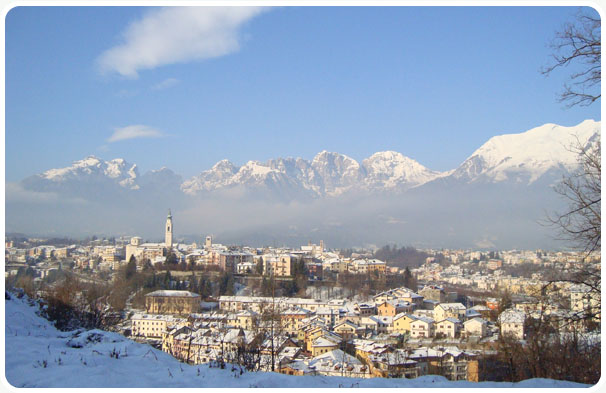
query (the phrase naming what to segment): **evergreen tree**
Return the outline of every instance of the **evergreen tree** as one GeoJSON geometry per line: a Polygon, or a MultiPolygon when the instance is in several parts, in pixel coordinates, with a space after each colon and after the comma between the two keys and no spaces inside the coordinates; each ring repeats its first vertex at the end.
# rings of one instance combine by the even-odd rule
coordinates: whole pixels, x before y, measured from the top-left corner
{"type": "Polygon", "coordinates": [[[212,296],[212,284],[210,280],[206,277],[202,276],[199,281],[199,294],[203,297],[201,298],[206,298],[210,296],[212,296]]]}
{"type": "Polygon", "coordinates": [[[418,290],[417,289],[417,284],[416,280],[407,266],[404,273],[404,285],[408,288],[414,291],[418,290]]]}
{"type": "Polygon", "coordinates": [[[173,265],[177,265],[178,263],[178,259],[171,247],[170,249],[168,249],[165,261],[165,264],[168,266],[173,265]]]}
{"type": "Polygon", "coordinates": [[[129,280],[136,275],[137,268],[136,263],[136,259],[133,255],[131,257],[125,268],[125,280],[129,280]]]}
{"type": "Polygon", "coordinates": [[[192,271],[189,282],[189,290],[195,293],[199,293],[198,284],[196,278],[195,280],[195,275],[192,271]]]}
{"type": "Polygon", "coordinates": [[[262,275],[263,273],[263,260],[260,258],[256,265],[256,272],[257,274],[262,275]]]}
{"type": "Polygon", "coordinates": [[[166,273],[164,277],[163,285],[164,289],[170,289],[170,283],[172,279],[172,277],[170,272],[171,271],[167,269],[166,273]]]}
{"type": "Polygon", "coordinates": [[[263,276],[261,288],[262,290],[262,296],[271,296],[271,288],[268,281],[266,276],[263,276]]]}
{"type": "Polygon", "coordinates": [[[225,272],[220,276],[219,281],[219,295],[233,295],[234,293],[234,278],[232,273],[230,272],[225,272]]]}
{"type": "Polygon", "coordinates": [[[143,266],[143,271],[145,272],[152,271],[154,270],[153,265],[152,265],[150,260],[149,259],[145,259],[143,266]]]}

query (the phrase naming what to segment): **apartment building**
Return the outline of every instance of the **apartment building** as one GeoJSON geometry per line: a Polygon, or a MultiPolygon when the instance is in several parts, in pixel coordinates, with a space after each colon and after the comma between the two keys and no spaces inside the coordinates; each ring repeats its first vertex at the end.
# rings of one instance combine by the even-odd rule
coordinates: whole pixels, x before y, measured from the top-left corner
{"type": "Polygon", "coordinates": [[[198,312],[200,307],[201,296],[190,291],[170,290],[158,290],[145,295],[146,313],[161,314],[172,314],[185,315],[198,312]]]}

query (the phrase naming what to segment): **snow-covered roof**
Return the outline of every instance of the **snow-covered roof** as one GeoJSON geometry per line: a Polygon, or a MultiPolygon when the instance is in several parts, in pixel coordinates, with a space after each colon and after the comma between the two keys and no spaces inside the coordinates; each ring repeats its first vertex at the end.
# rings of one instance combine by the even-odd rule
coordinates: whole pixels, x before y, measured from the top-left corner
{"type": "Polygon", "coordinates": [[[191,298],[197,297],[201,296],[197,294],[189,291],[177,290],[158,290],[147,294],[144,296],[155,297],[189,297],[191,298]]]}
{"type": "Polygon", "coordinates": [[[477,318],[477,317],[468,320],[462,323],[465,325],[478,323],[482,324],[486,324],[486,321],[480,318],[477,318]]]}
{"type": "Polygon", "coordinates": [[[280,357],[287,357],[294,358],[301,350],[301,348],[297,347],[296,347],[287,346],[282,349],[278,355],[280,357]]]}
{"type": "Polygon", "coordinates": [[[440,307],[444,310],[466,310],[466,308],[463,304],[459,303],[440,303],[437,307],[439,306],[440,307]]]}
{"type": "Polygon", "coordinates": [[[355,303],[355,307],[356,306],[361,309],[364,308],[374,308],[376,307],[375,304],[363,303],[355,303]]]}
{"type": "Polygon", "coordinates": [[[396,308],[404,308],[409,307],[411,306],[410,302],[397,299],[393,299],[389,300],[385,300],[382,304],[388,304],[396,308]]]}
{"type": "Polygon", "coordinates": [[[456,324],[460,324],[461,322],[460,320],[455,318],[449,317],[444,319],[436,323],[448,322],[456,324]]]}
{"type": "Polygon", "coordinates": [[[372,354],[368,357],[371,361],[384,363],[390,365],[413,365],[417,363],[417,361],[410,359],[408,354],[405,350],[398,349],[393,352],[386,352],[378,354],[372,354]]]}
{"type": "Polygon", "coordinates": [[[312,359],[312,363],[325,360],[329,360],[334,363],[344,363],[360,365],[362,364],[360,360],[351,355],[350,355],[339,349],[336,349],[317,356],[312,359]]]}
{"type": "Polygon", "coordinates": [[[225,343],[238,343],[241,339],[244,343],[249,344],[253,341],[257,334],[251,330],[247,330],[235,328],[228,330],[223,339],[225,343]]]}
{"type": "Polygon", "coordinates": [[[339,327],[337,326],[345,325],[349,326],[355,329],[359,329],[360,327],[356,324],[352,322],[349,320],[345,320],[335,325],[335,328],[339,327]]]}
{"type": "Polygon", "coordinates": [[[170,321],[185,320],[181,318],[176,318],[170,315],[155,314],[139,313],[135,313],[131,318],[131,320],[153,320],[158,321],[162,320],[166,321],[170,321]]]}
{"type": "MultiPolygon", "coordinates": [[[[276,349],[280,347],[286,343],[290,338],[286,336],[274,336],[273,339],[273,347],[276,349]]],[[[262,342],[261,347],[261,348],[266,349],[271,349],[272,347],[272,340],[271,338],[267,338],[262,342]]]]}
{"type": "Polygon", "coordinates": [[[510,309],[503,311],[499,316],[499,321],[502,323],[524,323],[525,319],[525,315],[523,312],[511,309],[510,309]]]}
{"type": "Polygon", "coordinates": [[[410,323],[423,322],[429,324],[431,324],[435,322],[434,319],[428,317],[422,316],[418,316],[416,320],[410,323]]]}
{"type": "Polygon", "coordinates": [[[315,339],[312,343],[312,347],[321,347],[334,346],[338,345],[338,343],[325,337],[326,336],[322,336],[315,339]]]}
{"type": "Polygon", "coordinates": [[[367,367],[356,358],[336,348],[335,350],[322,354],[308,360],[297,360],[289,364],[288,366],[294,369],[301,371],[306,374],[309,373],[332,374],[347,373],[353,373],[362,374],[366,372],[367,367]]]}

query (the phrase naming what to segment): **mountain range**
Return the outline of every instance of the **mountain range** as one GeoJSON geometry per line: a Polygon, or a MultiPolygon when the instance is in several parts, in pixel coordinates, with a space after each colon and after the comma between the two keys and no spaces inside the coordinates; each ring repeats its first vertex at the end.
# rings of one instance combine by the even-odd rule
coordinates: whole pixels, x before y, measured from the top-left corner
{"type": "MultiPolygon", "coordinates": [[[[490,196],[491,203],[485,207],[490,214],[491,206],[520,206],[520,214],[525,214],[541,200],[551,201],[552,186],[578,166],[578,156],[570,148],[573,144],[593,145],[601,138],[601,123],[590,119],[572,127],[546,124],[518,134],[511,134],[492,137],[456,168],[443,172],[432,170],[394,150],[378,152],[359,162],[343,154],[325,151],[318,153],[311,161],[300,158],[276,158],[266,162],[250,161],[239,167],[226,159],[218,162],[212,167],[187,180],[166,167],[140,174],[136,165],[119,158],[106,161],[92,155],[65,168],[51,169],[23,180],[17,187],[24,192],[47,193],[67,198],[78,198],[98,206],[120,207],[132,212],[143,205],[156,209],[172,207],[173,211],[181,209],[189,215],[200,207],[216,210],[211,214],[197,214],[202,221],[218,220],[231,214],[220,214],[222,209],[235,210],[225,200],[245,205],[252,203],[282,205],[289,227],[298,226],[303,220],[288,208],[296,205],[301,209],[323,211],[322,219],[342,224],[357,214],[347,212],[345,206],[354,202],[369,212],[363,222],[368,223],[369,217],[386,216],[391,224],[403,220],[395,218],[399,212],[412,210],[414,216],[426,210],[430,218],[441,205],[459,209],[452,199],[460,199],[460,205],[468,205],[469,210],[485,205],[479,196],[490,196]],[[368,204],[378,205],[370,213],[368,204]]],[[[279,226],[288,224],[279,220],[268,220],[279,226]]],[[[226,231],[237,228],[219,223],[226,231]]],[[[253,214],[242,210],[241,215],[253,214]]]]}

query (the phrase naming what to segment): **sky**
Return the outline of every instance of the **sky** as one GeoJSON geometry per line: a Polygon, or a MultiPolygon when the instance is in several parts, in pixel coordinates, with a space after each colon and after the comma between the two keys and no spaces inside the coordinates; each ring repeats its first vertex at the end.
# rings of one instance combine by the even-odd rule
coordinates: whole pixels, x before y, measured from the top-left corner
{"type": "Polygon", "coordinates": [[[200,8],[196,9],[131,7],[16,7],[5,18],[5,148],[6,182],[14,182],[51,168],[61,168],[92,154],[107,160],[120,157],[137,164],[141,172],[167,166],[186,179],[212,167],[219,160],[228,159],[237,165],[280,157],[300,157],[311,160],[321,150],[340,152],[360,161],[378,151],[395,150],[432,169],[442,171],[455,168],[493,135],[522,132],[549,122],[572,127],[586,119],[602,120],[599,105],[569,108],[556,99],[573,68],[559,69],[546,77],[539,71],[552,63],[550,43],[566,22],[572,21],[579,7],[360,7],[200,8]]]}

